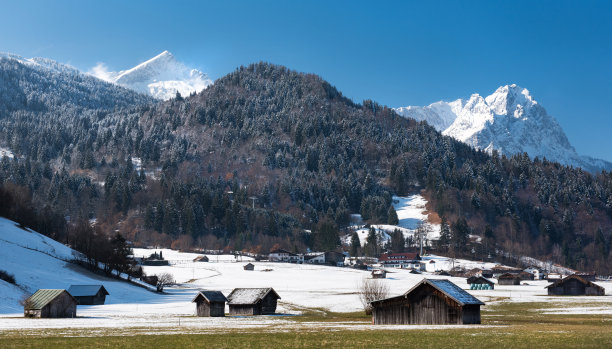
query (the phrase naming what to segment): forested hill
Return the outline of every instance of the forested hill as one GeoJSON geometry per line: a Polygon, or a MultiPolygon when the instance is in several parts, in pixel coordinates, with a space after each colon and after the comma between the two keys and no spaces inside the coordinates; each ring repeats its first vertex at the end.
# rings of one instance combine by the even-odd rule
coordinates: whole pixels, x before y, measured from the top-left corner
{"type": "Polygon", "coordinates": [[[3,118],[0,137],[9,147],[10,133],[22,129],[23,142],[38,142],[36,147],[23,146],[16,152],[30,161],[3,160],[0,167],[0,180],[31,189],[34,201],[76,219],[97,218],[99,226],[119,230],[131,240],[142,243],[163,243],[185,248],[192,244],[208,247],[265,251],[276,244],[291,249],[329,249],[339,244],[338,231],[347,225],[350,213],[360,213],[370,223],[387,223],[392,197],[424,188],[432,207],[450,225],[451,237],[437,248],[461,253],[472,248],[465,240],[467,233],[485,236],[484,243],[474,250],[479,254],[495,253],[495,249],[546,258],[577,268],[609,273],[612,226],[612,176],[609,172],[596,175],[545,161],[532,161],[525,155],[509,158],[487,155],[442,135],[428,125],[399,117],[394,111],[368,100],[359,105],[344,97],[335,88],[315,75],[298,73],[279,66],[261,63],[237,69],[197,95],[176,98],[167,102],[109,113],[83,113],[75,123],[85,129],[71,130],[72,125],[29,117],[26,131],[18,118],[3,118]],[[40,146],[63,149],[48,156],[55,166],[49,172],[46,159],[33,154],[40,146]],[[19,180],[16,171],[38,171],[43,174],[38,181],[19,180]],[[137,173],[131,158],[141,158],[145,170],[137,173]]]}

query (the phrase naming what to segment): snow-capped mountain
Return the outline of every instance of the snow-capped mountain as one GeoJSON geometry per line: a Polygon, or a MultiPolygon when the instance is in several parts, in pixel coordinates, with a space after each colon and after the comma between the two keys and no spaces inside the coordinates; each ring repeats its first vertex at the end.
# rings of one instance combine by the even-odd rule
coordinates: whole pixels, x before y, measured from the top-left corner
{"type": "Polygon", "coordinates": [[[182,63],[177,61],[169,51],[165,51],[160,54],[130,69],[117,72],[108,72],[103,64],[99,64],[90,71],[91,74],[101,79],[135,90],[139,92],[148,94],[156,98],[166,100],[175,97],[177,90],[181,95],[186,96],[193,92],[199,92],[211,84],[212,80],[205,74],[198,70],[189,68],[182,63]]]}
{"type": "Polygon", "coordinates": [[[569,141],[562,128],[530,94],[528,90],[513,84],[500,87],[492,94],[484,98],[478,94],[473,94],[468,100],[460,99],[450,102],[440,101],[424,107],[410,106],[395,109],[400,115],[418,120],[424,120],[443,133],[479,149],[489,152],[496,150],[502,154],[509,155],[526,152],[532,158],[538,157],[585,169],[592,172],[597,172],[603,169],[612,170],[612,162],[579,155],[569,141]]]}

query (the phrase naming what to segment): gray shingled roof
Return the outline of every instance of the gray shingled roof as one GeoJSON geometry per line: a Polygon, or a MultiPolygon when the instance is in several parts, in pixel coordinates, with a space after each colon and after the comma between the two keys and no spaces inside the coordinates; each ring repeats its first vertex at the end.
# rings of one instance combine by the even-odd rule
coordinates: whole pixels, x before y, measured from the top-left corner
{"type": "Polygon", "coordinates": [[[41,309],[54,299],[67,290],[61,289],[39,289],[31,296],[27,299],[26,304],[26,310],[37,310],[41,309]]]}
{"type": "Polygon", "coordinates": [[[462,305],[471,304],[483,305],[485,304],[449,280],[445,279],[425,279],[425,281],[439,290],[462,305]]]}
{"type": "Polygon", "coordinates": [[[73,297],[93,296],[97,295],[100,289],[102,288],[104,294],[109,295],[106,289],[101,285],[71,285],[68,291],[73,297]]]}
{"type": "Polygon", "coordinates": [[[217,291],[203,290],[205,291],[200,291],[194,298],[191,302],[196,302],[196,300],[200,297],[204,297],[209,303],[212,302],[228,302],[227,298],[224,296],[222,292],[218,291],[217,291]]]}
{"type": "Polygon", "coordinates": [[[229,294],[227,298],[230,301],[227,303],[234,305],[255,304],[261,300],[271,291],[279,300],[280,298],[273,288],[236,288],[229,294]]]}

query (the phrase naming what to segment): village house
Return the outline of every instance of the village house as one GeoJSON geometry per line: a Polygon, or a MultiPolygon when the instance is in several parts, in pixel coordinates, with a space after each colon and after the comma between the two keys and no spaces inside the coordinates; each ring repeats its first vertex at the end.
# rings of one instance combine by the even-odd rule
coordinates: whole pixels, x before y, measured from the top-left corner
{"type": "Polygon", "coordinates": [[[424,279],[403,295],[372,302],[373,324],[480,324],[481,320],[480,313],[480,307],[483,303],[447,279],[424,279]]]}
{"type": "Polygon", "coordinates": [[[576,295],[599,296],[605,295],[605,289],[602,287],[575,274],[556,281],[550,285],[546,286],[548,290],[548,295],[576,295]]]}
{"type": "Polygon", "coordinates": [[[225,303],[229,301],[227,299],[221,291],[216,291],[204,290],[206,291],[201,291],[193,298],[192,302],[196,303],[196,310],[197,316],[202,317],[221,317],[225,316],[225,303]]]}
{"type": "Polygon", "coordinates": [[[487,289],[493,290],[494,288],[494,282],[485,278],[481,276],[472,276],[467,279],[467,283],[470,285],[470,289],[473,290],[478,290],[487,289]]]}
{"type": "Polygon", "coordinates": [[[518,274],[506,273],[501,275],[498,278],[498,284],[501,285],[520,285],[521,278],[518,274]]]}
{"type": "Polygon", "coordinates": [[[277,306],[277,301],[280,297],[273,288],[236,288],[227,296],[229,307],[229,311],[230,315],[259,315],[274,314],[277,306]]]}
{"type": "Polygon", "coordinates": [[[78,305],[104,305],[106,296],[109,294],[103,285],[71,285],[67,291],[76,299],[78,305]]]}
{"type": "Polygon", "coordinates": [[[304,262],[311,264],[318,264],[334,266],[345,266],[345,260],[346,256],[342,253],[337,252],[333,251],[329,251],[327,252],[315,252],[309,253],[304,256],[304,262]]]}
{"type": "Polygon", "coordinates": [[[39,289],[24,302],[24,317],[49,318],[65,318],[76,317],[77,300],[64,289],[39,289]]]}
{"type": "Polygon", "coordinates": [[[283,249],[277,249],[270,252],[268,257],[269,261],[274,262],[296,263],[300,264],[304,262],[304,256],[299,254],[292,253],[283,249]]]}
{"type": "Polygon", "coordinates": [[[421,259],[418,253],[395,253],[391,254],[382,254],[378,261],[386,267],[391,268],[421,269],[421,259]]]}

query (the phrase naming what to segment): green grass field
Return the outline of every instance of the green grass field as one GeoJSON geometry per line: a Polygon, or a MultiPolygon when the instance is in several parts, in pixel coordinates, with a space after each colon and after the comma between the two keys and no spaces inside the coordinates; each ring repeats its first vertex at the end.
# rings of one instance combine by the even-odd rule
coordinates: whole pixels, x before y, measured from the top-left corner
{"type": "Polygon", "coordinates": [[[321,330],[310,328],[309,323],[317,322],[367,325],[371,319],[361,313],[331,313],[316,309],[289,319],[296,322],[295,330],[276,331],[270,327],[250,330],[228,330],[223,333],[189,334],[131,335],[124,333],[117,335],[107,329],[99,331],[85,330],[52,330],[21,332],[4,332],[0,334],[0,348],[7,348],[387,348],[391,347],[448,348],[612,348],[612,315],[557,315],[541,314],[533,309],[550,308],[549,303],[501,303],[488,307],[482,313],[483,327],[473,327],[426,330],[381,330],[372,325],[368,330],[332,329],[321,330]]]}

